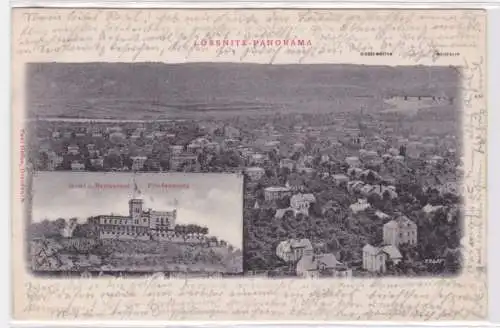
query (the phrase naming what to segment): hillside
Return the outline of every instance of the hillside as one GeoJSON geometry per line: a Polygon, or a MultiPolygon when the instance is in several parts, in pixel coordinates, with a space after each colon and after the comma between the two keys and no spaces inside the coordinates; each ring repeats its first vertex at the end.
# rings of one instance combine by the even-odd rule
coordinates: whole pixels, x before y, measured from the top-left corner
{"type": "Polygon", "coordinates": [[[383,109],[383,103],[378,98],[391,94],[406,93],[456,96],[458,81],[458,71],[445,67],[396,67],[345,65],[295,65],[219,64],[205,63],[183,64],[141,63],[136,64],[114,63],[85,63],[73,64],[51,63],[29,64],[27,75],[28,101],[28,115],[33,116],[67,116],[124,118],[161,117],[188,117],[206,115],[239,115],[244,111],[251,114],[281,111],[290,112],[318,112],[346,110],[362,106],[374,110],[383,109]]]}

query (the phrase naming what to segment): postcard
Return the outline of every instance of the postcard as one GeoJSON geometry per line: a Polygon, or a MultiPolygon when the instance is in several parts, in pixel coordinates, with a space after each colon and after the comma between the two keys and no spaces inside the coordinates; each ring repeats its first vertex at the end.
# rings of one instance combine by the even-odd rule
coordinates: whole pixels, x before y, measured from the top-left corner
{"type": "Polygon", "coordinates": [[[17,8],[13,10],[13,139],[16,163],[13,175],[13,317],[18,320],[55,320],[268,321],[412,320],[417,321],[482,320],[487,318],[486,207],[486,12],[481,10],[195,9],[68,9],[17,8]]]}

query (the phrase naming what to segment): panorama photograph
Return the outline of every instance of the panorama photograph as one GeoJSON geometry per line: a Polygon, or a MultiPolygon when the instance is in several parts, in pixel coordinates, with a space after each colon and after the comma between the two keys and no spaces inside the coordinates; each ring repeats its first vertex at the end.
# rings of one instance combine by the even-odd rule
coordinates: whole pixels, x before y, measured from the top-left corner
{"type": "Polygon", "coordinates": [[[230,63],[32,63],[27,66],[27,96],[26,121],[28,161],[34,173],[34,195],[29,240],[35,252],[56,242],[60,257],[47,260],[48,255],[32,256],[34,266],[42,269],[57,267],[72,270],[95,266],[95,271],[131,270],[235,272],[254,277],[331,278],[445,276],[460,274],[462,265],[463,211],[462,193],[463,160],[461,126],[460,75],[455,67],[307,64],[281,65],[230,63]],[[137,179],[143,198],[135,195],[133,177],[147,174],[150,183],[162,183],[164,174],[180,174],[190,178],[190,189],[175,189],[161,196],[144,193],[144,181],[137,179]],[[67,184],[94,184],[96,174],[112,177],[130,186],[105,193],[109,200],[94,191],[66,191],[67,184]],[[243,178],[241,194],[231,194],[232,186],[221,177],[233,173],[243,178]],[[74,246],[76,238],[93,239],[86,247],[74,246]],[[220,197],[210,197],[200,185],[220,193],[220,197]],[[174,216],[173,204],[176,197],[182,206],[174,216]],[[167,246],[160,246],[168,238],[181,238],[184,242],[167,241],[167,246]],[[173,193],[192,192],[187,199],[173,193]],[[187,243],[187,236],[192,236],[200,243],[187,243]],[[51,178],[52,174],[66,174],[64,179],[51,178]],[[139,223],[134,223],[137,207],[139,223]]]}

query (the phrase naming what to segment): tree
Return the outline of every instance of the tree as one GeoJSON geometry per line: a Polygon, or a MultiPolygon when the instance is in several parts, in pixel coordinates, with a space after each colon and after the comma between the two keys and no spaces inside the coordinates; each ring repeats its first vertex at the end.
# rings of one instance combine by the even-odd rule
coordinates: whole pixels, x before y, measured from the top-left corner
{"type": "Polygon", "coordinates": [[[93,238],[95,235],[94,231],[93,231],[91,226],[88,224],[77,224],[73,232],[73,237],[89,238],[93,238]]]}
{"type": "Polygon", "coordinates": [[[406,156],[406,146],[402,145],[401,144],[399,151],[399,155],[402,156],[406,156]]]}

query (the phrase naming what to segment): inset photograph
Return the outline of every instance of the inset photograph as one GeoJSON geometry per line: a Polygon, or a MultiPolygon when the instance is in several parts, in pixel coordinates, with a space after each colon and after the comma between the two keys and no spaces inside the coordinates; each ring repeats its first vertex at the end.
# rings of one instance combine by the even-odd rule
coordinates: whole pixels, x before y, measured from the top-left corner
{"type": "Polygon", "coordinates": [[[235,174],[200,174],[99,172],[37,172],[33,178],[31,221],[28,225],[28,262],[33,273],[47,275],[84,274],[93,276],[106,274],[121,275],[161,273],[166,275],[185,274],[192,276],[236,275],[242,272],[242,207],[243,178],[235,174]]]}

